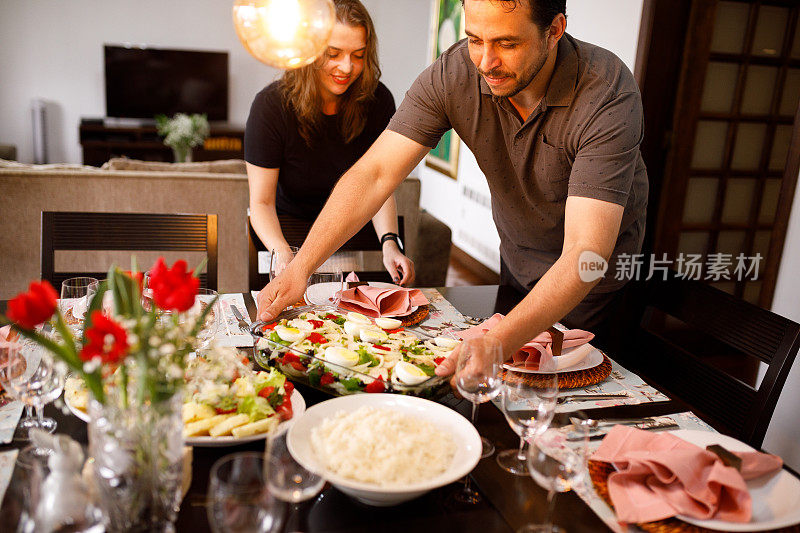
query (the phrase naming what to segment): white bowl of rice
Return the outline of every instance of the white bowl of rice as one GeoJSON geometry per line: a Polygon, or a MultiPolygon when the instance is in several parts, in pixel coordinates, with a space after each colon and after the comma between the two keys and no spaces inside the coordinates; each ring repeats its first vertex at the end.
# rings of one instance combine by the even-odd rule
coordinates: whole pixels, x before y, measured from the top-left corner
{"type": "Polygon", "coordinates": [[[358,394],[331,399],[312,406],[294,421],[287,434],[288,449],[298,463],[325,478],[339,490],[364,503],[376,506],[391,506],[417,497],[431,490],[451,483],[471,472],[480,459],[481,445],[479,434],[468,420],[452,409],[425,399],[395,394],[358,394]]]}

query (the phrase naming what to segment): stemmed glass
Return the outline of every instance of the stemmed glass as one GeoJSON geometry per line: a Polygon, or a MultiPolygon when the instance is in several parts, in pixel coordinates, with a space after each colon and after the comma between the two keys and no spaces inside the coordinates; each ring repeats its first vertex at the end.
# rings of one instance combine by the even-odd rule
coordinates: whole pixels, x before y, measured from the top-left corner
{"type": "Polygon", "coordinates": [[[564,529],[551,523],[556,493],[569,491],[583,480],[587,472],[587,455],[589,427],[586,415],[579,410],[569,414],[570,424],[560,428],[551,428],[536,436],[531,440],[527,455],[527,464],[531,476],[537,484],[548,491],[548,505],[544,523],[540,524],[529,524],[517,530],[517,533],[564,533],[564,529]]]}
{"type": "MultiPolygon", "coordinates": [[[[35,407],[37,416],[35,427],[53,433],[57,425],[55,420],[43,416],[43,407],[58,398],[63,390],[64,378],[64,371],[61,364],[57,363],[43,348],[26,346],[21,349],[8,351],[6,365],[0,368],[0,380],[5,388],[16,398],[29,406],[35,407]]],[[[43,448],[35,448],[32,453],[40,455],[48,455],[50,450],[43,448]]]]}
{"type": "Polygon", "coordinates": [[[281,273],[299,251],[299,247],[290,246],[288,251],[272,251],[270,257],[269,280],[271,281],[281,273]]]}
{"type": "Polygon", "coordinates": [[[207,347],[212,341],[218,331],[221,314],[221,305],[219,300],[217,291],[199,287],[195,307],[187,315],[186,319],[193,323],[199,315],[210,304],[212,308],[209,312],[203,325],[197,336],[200,341],[200,348],[207,347]]]}
{"type": "MultiPolygon", "coordinates": [[[[7,393],[11,397],[15,400],[21,400],[13,392],[9,386],[9,380],[15,378],[17,373],[24,373],[25,368],[17,363],[11,370],[9,367],[9,361],[16,361],[18,357],[18,352],[23,349],[21,345],[17,343],[9,343],[4,346],[0,346],[0,384],[7,393]]],[[[33,415],[33,406],[30,404],[25,404],[25,416],[20,419],[14,434],[13,439],[19,441],[25,441],[29,440],[29,431],[33,428],[39,427],[37,420],[33,415]]]]}
{"type": "Polygon", "coordinates": [[[207,514],[213,533],[268,532],[280,530],[283,519],[283,505],[270,494],[266,484],[265,462],[263,455],[257,452],[239,452],[220,458],[212,467],[209,481],[207,514]]]}
{"type": "MultiPolygon", "coordinates": [[[[500,375],[500,370],[504,355],[500,341],[490,337],[484,336],[466,340],[461,343],[455,374],[456,387],[461,395],[473,403],[471,422],[475,424],[478,404],[492,400],[500,393],[502,382],[500,375]]],[[[459,501],[466,503],[476,503],[481,500],[479,494],[471,488],[470,479],[467,475],[464,488],[457,497],[459,501]]],[[[494,451],[494,445],[482,436],[482,457],[489,457],[494,451]]]]}
{"type": "Polygon", "coordinates": [[[59,301],[59,307],[70,329],[77,333],[80,330],[92,296],[97,291],[98,285],[98,279],[91,277],[74,277],[63,281],[61,287],[61,298],[59,301]]]}
{"type": "Polygon", "coordinates": [[[526,441],[545,431],[553,418],[557,401],[558,389],[558,377],[557,373],[545,374],[536,374],[506,369],[503,381],[501,400],[501,409],[512,430],[520,436],[519,448],[502,451],[496,457],[497,464],[506,471],[516,475],[525,476],[529,474],[524,449],[526,441]]]}
{"type": "MultiPolygon", "coordinates": [[[[292,505],[291,520],[300,521],[304,515],[298,512],[299,504],[316,496],[322,489],[325,483],[325,479],[301,466],[292,456],[288,450],[286,432],[270,437],[266,450],[267,472],[267,484],[271,493],[277,498],[292,505]]],[[[287,527],[287,531],[307,531],[306,524],[299,523],[292,527],[287,527]]]]}
{"type": "Polygon", "coordinates": [[[344,287],[344,278],[341,269],[333,269],[329,270],[318,270],[309,277],[305,294],[305,300],[311,305],[324,305],[338,307],[344,287]]]}

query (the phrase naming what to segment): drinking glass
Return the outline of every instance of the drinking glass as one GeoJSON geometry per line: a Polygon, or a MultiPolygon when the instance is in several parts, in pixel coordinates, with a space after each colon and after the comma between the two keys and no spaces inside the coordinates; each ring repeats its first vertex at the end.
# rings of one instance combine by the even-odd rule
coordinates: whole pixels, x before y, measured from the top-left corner
{"type": "Polygon", "coordinates": [[[202,312],[211,304],[211,309],[206,317],[204,324],[198,333],[197,337],[200,342],[200,348],[204,348],[210,345],[218,330],[221,316],[221,305],[219,300],[217,291],[203,288],[199,288],[196,298],[196,304],[187,315],[187,319],[193,323],[202,312]]]}
{"type": "Polygon", "coordinates": [[[586,415],[581,411],[570,413],[570,424],[558,429],[550,428],[531,439],[527,454],[527,464],[531,476],[537,484],[548,491],[548,504],[544,524],[529,524],[519,529],[516,533],[564,533],[564,529],[552,523],[555,495],[560,492],[567,492],[583,480],[587,472],[587,454],[589,427],[586,415]]]}
{"type": "MultiPolygon", "coordinates": [[[[13,392],[9,386],[8,381],[16,377],[15,374],[24,373],[25,368],[16,363],[13,368],[9,368],[9,361],[16,361],[18,358],[18,352],[23,349],[21,345],[17,343],[9,343],[8,345],[0,346],[0,384],[9,396],[15,400],[20,400],[13,392]]],[[[13,440],[20,441],[25,441],[29,440],[29,433],[30,429],[39,427],[37,419],[33,415],[33,406],[29,404],[25,404],[25,416],[21,418],[14,433],[13,440]]]]}
{"type": "MultiPolygon", "coordinates": [[[[9,352],[6,366],[0,369],[4,386],[18,399],[28,405],[33,406],[36,410],[38,428],[51,433],[55,431],[57,425],[55,420],[43,416],[43,407],[58,398],[63,390],[64,374],[63,365],[58,363],[41,347],[26,347],[22,349],[9,352]]],[[[36,448],[33,453],[43,455],[49,455],[50,450],[45,448],[36,448]]]]}
{"type": "MultiPolygon", "coordinates": [[[[502,345],[499,340],[489,337],[484,336],[472,339],[468,339],[461,343],[455,374],[456,387],[461,395],[472,402],[472,423],[475,424],[478,404],[489,401],[497,396],[501,390],[502,381],[500,375],[500,370],[503,359],[502,345]]],[[[467,475],[464,488],[456,498],[460,501],[466,503],[476,503],[480,501],[480,495],[471,488],[469,475],[467,475]]],[[[482,457],[489,457],[494,451],[494,445],[482,436],[482,457]]]]}
{"type": "Polygon", "coordinates": [[[519,448],[499,452],[495,459],[499,466],[512,474],[524,476],[529,475],[524,448],[526,441],[545,431],[553,418],[557,401],[558,389],[558,377],[557,373],[547,374],[535,374],[507,369],[503,381],[501,400],[501,409],[512,430],[520,437],[519,448]]]}
{"type": "Polygon", "coordinates": [[[93,294],[97,291],[98,283],[98,279],[91,277],[74,277],[63,281],[61,287],[61,298],[59,301],[59,307],[69,328],[74,332],[78,332],[81,328],[84,318],[93,294]]]}
{"type": "Polygon", "coordinates": [[[271,281],[281,273],[299,251],[299,247],[290,246],[288,251],[272,251],[270,257],[269,280],[271,281]]]}
{"type": "Polygon", "coordinates": [[[207,514],[213,533],[262,532],[278,531],[281,527],[283,516],[283,505],[270,494],[265,482],[265,463],[263,454],[256,452],[238,452],[219,459],[211,468],[209,481],[207,514]]]}
{"type": "Polygon", "coordinates": [[[309,305],[331,306],[338,307],[344,287],[344,279],[342,271],[339,268],[332,271],[323,271],[319,270],[315,272],[309,277],[305,294],[305,299],[309,305]]]}
{"type": "Polygon", "coordinates": [[[308,531],[307,524],[301,524],[306,513],[299,512],[300,504],[316,496],[322,489],[325,483],[325,479],[305,468],[294,460],[288,449],[285,431],[269,438],[266,453],[267,471],[267,484],[270,492],[277,498],[291,505],[291,514],[286,531],[308,531]]]}

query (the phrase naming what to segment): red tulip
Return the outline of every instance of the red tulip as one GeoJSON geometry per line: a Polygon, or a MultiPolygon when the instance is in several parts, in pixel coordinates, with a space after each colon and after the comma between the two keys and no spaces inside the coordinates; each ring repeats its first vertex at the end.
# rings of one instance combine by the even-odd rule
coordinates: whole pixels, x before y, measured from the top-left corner
{"type": "Polygon", "coordinates": [[[40,282],[32,282],[27,293],[21,293],[9,301],[7,316],[13,322],[26,329],[32,329],[49,319],[55,312],[57,305],[58,294],[49,282],[45,280],[40,282]]]}
{"type": "Polygon", "coordinates": [[[174,310],[181,312],[188,310],[194,305],[199,286],[199,280],[192,275],[193,271],[187,271],[187,263],[183,260],[177,260],[171,268],[167,268],[162,258],[159,258],[151,271],[149,282],[149,287],[153,292],[153,299],[160,308],[166,310],[174,310]]]}
{"type": "Polygon", "coordinates": [[[88,340],[80,352],[81,360],[88,361],[99,357],[104,364],[113,364],[122,360],[128,350],[127,332],[119,324],[105,316],[102,312],[95,310],[91,314],[92,326],[86,330],[85,335],[88,340]]]}

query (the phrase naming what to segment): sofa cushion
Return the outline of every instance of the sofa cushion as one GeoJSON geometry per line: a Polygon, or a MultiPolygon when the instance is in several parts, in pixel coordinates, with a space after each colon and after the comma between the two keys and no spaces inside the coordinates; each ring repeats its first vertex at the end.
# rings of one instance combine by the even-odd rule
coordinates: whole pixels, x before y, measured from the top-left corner
{"type": "Polygon", "coordinates": [[[154,171],[177,172],[208,173],[246,174],[246,169],[245,164],[243,160],[236,159],[198,162],[184,163],[173,163],[146,161],[124,158],[112,158],[101,167],[104,170],[131,171],[154,171]]]}
{"type": "Polygon", "coordinates": [[[45,170],[56,171],[60,170],[85,171],[100,171],[100,169],[96,167],[86,165],[65,163],[47,164],[28,164],[10,160],[0,159],[0,168],[23,171],[24,170],[45,170]]]}

